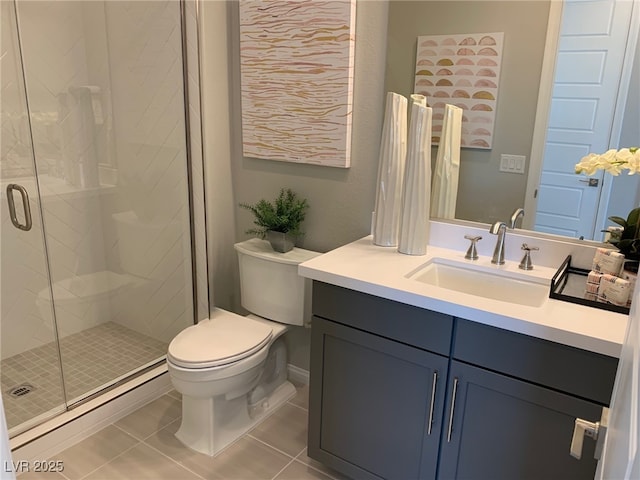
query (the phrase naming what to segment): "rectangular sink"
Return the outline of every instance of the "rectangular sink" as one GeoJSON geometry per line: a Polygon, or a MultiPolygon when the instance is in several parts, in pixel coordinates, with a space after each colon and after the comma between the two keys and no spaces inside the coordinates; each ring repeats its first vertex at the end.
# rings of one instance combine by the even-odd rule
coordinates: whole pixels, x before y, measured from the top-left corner
{"type": "Polygon", "coordinates": [[[526,276],[528,274],[502,270],[498,266],[486,267],[446,259],[434,258],[417,270],[408,275],[409,278],[419,282],[458,292],[519,305],[537,307],[541,306],[549,295],[549,285],[545,280],[526,276]]]}

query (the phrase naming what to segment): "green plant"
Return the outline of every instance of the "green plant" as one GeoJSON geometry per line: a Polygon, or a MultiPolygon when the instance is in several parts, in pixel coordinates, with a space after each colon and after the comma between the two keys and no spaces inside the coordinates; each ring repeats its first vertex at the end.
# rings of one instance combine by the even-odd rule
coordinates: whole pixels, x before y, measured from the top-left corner
{"type": "Polygon", "coordinates": [[[246,231],[247,234],[253,234],[258,236],[264,238],[268,230],[285,233],[295,237],[303,235],[303,233],[300,229],[300,225],[304,221],[308,204],[306,199],[299,199],[295,193],[290,189],[282,189],[273,203],[263,199],[253,205],[242,203],[239,206],[252,212],[255,216],[254,223],[257,228],[253,228],[246,231]]]}
{"type": "Polygon", "coordinates": [[[624,254],[626,259],[631,260],[640,260],[640,208],[633,208],[626,219],[616,216],[608,217],[611,221],[623,227],[623,231],[618,239],[614,239],[609,242],[614,245],[624,254]]]}

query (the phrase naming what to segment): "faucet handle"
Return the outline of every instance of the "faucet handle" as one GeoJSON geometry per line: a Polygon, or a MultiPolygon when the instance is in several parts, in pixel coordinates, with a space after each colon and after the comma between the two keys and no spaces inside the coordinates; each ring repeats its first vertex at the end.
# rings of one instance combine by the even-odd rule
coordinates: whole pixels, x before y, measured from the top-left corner
{"type": "Polygon", "coordinates": [[[472,241],[465,255],[465,259],[473,260],[477,260],[479,258],[476,246],[477,242],[483,238],[481,236],[477,236],[465,235],[464,238],[472,241]]]}
{"type": "Polygon", "coordinates": [[[533,251],[538,251],[540,247],[530,246],[523,242],[521,249],[525,251],[524,257],[522,259],[519,265],[519,268],[525,270],[532,270],[533,266],[531,261],[530,252],[533,251]]]}

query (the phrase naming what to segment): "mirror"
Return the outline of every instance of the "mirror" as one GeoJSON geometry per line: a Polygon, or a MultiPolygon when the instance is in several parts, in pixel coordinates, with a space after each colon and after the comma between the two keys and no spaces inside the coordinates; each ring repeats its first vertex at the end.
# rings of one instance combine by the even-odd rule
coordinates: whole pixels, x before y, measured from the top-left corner
{"type": "MultiPolygon", "coordinates": [[[[508,220],[515,208],[524,206],[532,149],[534,142],[534,131],[550,12],[551,2],[534,0],[513,2],[474,0],[468,1],[402,1],[390,0],[389,5],[385,90],[409,96],[414,90],[416,43],[417,36],[470,33],[503,32],[505,39],[500,77],[500,88],[496,113],[492,150],[462,148],[461,160],[456,219],[484,223],[508,220]],[[522,155],[526,157],[525,174],[500,172],[500,154],[522,155]]],[[[627,141],[638,142],[638,75],[638,54],[630,86],[636,90],[629,92],[626,112],[622,127],[621,146],[627,141]],[[630,124],[625,131],[624,121],[630,124]]],[[[618,201],[609,214],[622,216],[637,204],[637,181],[623,175],[610,179],[625,185],[627,194],[621,195],[623,187],[612,189],[611,202],[618,201]]],[[[527,210],[524,225],[532,225],[535,212],[527,210]]],[[[436,159],[437,147],[432,148],[432,161],[436,159]]]]}

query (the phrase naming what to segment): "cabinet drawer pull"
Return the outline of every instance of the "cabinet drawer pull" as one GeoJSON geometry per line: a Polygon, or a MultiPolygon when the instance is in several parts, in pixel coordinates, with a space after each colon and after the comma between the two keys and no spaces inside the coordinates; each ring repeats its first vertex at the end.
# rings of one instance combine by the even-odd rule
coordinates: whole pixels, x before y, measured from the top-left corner
{"type": "Polygon", "coordinates": [[[432,429],[435,401],[437,384],[438,376],[438,372],[434,371],[433,375],[431,396],[430,403],[429,416],[427,430],[427,434],[431,436],[432,429]]]}
{"type": "Polygon", "coordinates": [[[451,442],[452,430],[453,426],[454,412],[456,399],[458,383],[458,379],[456,376],[454,379],[453,387],[451,404],[450,411],[449,421],[448,425],[447,442],[451,442]]]}

